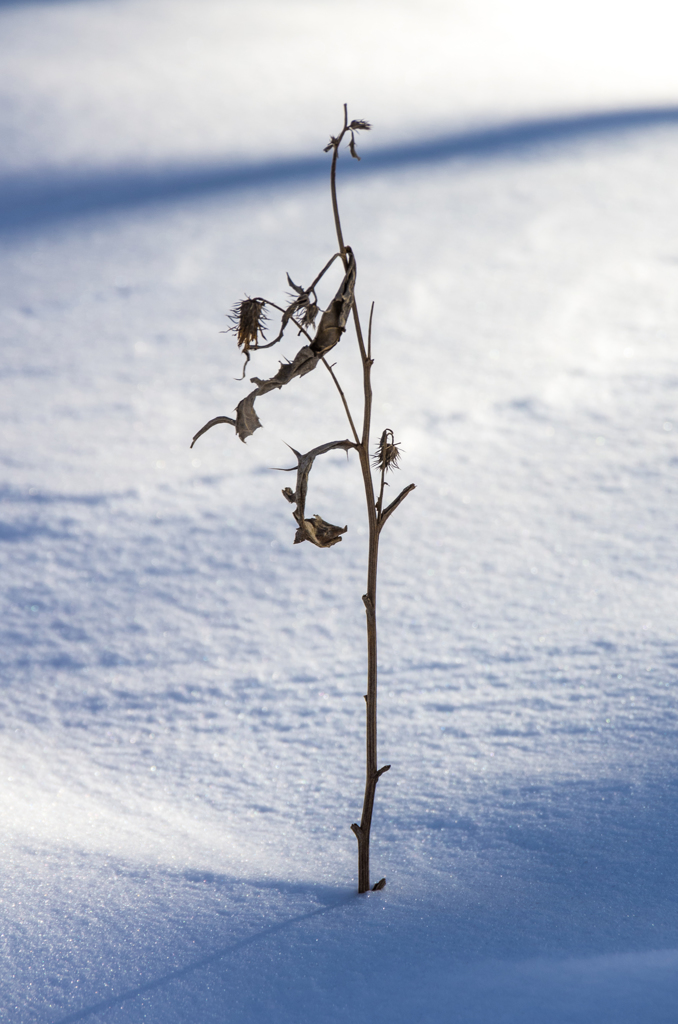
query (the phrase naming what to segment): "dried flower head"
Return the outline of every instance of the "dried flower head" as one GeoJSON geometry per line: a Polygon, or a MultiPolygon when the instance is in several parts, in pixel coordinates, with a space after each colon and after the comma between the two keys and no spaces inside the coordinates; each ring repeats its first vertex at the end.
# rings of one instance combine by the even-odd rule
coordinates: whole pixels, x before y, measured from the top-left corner
{"type": "Polygon", "coordinates": [[[305,303],[300,303],[300,310],[295,316],[299,324],[304,327],[313,327],[319,311],[317,303],[309,301],[305,303]]]}
{"type": "Polygon", "coordinates": [[[382,434],[380,441],[374,456],[374,467],[384,472],[399,468],[399,463],[401,455],[399,444],[395,442],[393,433],[390,429],[386,429],[382,434]]]}
{"type": "Polygon", "coordinates": [[[371,125],[368,121],[360,119],[354,119],[343,130],[339,137],[331,136],[328,145],[324,148],[323,152],[327,152],[337,148],[346,131],[350,131],[350,140],[348,144],[351,155],[354,159],[361,160],[356,150],[355,137],[355,132],[363,130],[367,131],[371,130],[371,125]]]}
{"type": "Polygon", "coordinates": [[[351,137],[349,143],[349,150],[352,158],[360,160],[360,157],[357,152],[355,141],[355,131],[366,130],[371,130],[371,126],[368,121],[360,120],[353,120],[348,127],[350,132],[351,137]]]}
{"type": "Polygon", "coordinates": [[[314,290],[312,288],[307,291],[303,288],[295,284],[288,273],[287,278],[288,282],[296,294],[291,296],[293,301],[285,312],[286,318],[292,317],[298,324],[304,327],[313,326],[319,311],[314,290]]]}
{"type": "Polygon", "coordinates": [[[238,347],[242,349],[245,354],[245,361],[243,367],[243,373],[240,379],[244,378],[246,368],[250,358],[250,350],[258,348],[259,337],[265,338],[264,326],[267,319],[265,311],[266,302],[263,298],[247,298],[234,305],[229,318],[234,325],[228,330],[236,334],[238,347]]]}
{"type": "Polygon", "coordinates": [[[259,339],[264,337],[264,326],[267,319],[265,312],[265,300],[260,298],[247,298],[235,304],[229,317],[234,326],[229,329],[236,334],[238,346],[247,354],[251,348],[257,348],[259,339]]]}

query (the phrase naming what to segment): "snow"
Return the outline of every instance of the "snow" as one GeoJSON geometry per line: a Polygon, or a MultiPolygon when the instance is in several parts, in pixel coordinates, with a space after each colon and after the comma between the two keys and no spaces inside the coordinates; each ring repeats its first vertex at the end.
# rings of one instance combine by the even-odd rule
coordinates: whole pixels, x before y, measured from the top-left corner
{"type": "MultiPolygon", "coordinates": [[[[676,528],[678,263],[678,74],[673,47],[676,13],[671,4],[427,2],[73,0],[0,4],[2,350],[0,380],[1,882],[0,1019],[19,1024],[301,1021],[610,1024],[674,1022],[678,988],[676,528]],[[308,509],[350,529],[330,551],[292,545],[294,522],[280,491],[291,454],[348,434],[330,378],[315,373],[258,402],[263,427],[244,446],[223,426],[189,446],[191,435],[211,416],[230,413],[246,387],[224,314],[243,294],[285,295],[285,272],[307,283],[334,250],[323,145],[340,123],[342,101],[376,127],[360,140],[361,163],[339,166],[345,235],[357,253],[359,303],[375,302],[375,433],[390,425],[405,449],[397,484],[418,486],[385,528],[380,575],[380,762],[394,765],[378,785],[372,867],[386,889],[356,896],[356,842],[348,826],[359,816],[363,785],[365,524],[357,466],[339,452],[314,467],[308,509]]],[[[355,402],[357,362],[348,335],[336,351],[338,375],[355,402]]],[[[279,356],[260,355],[251,372],[264,376],[279,356]]]]}

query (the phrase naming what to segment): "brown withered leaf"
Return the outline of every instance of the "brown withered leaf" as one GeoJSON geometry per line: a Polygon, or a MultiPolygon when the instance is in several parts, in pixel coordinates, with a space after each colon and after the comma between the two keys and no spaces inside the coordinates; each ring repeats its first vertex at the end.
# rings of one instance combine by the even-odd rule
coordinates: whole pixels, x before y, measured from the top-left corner
{"type": "Polygon", "coordinates": [[[199,438],[201,436],[215,425],[225,423],[235,426],[236,422],[233,418],[225,416],[218,416],[208,421],[194,436],[190,448],[192,449],[195,443],[199,438]]]}
{"type": "Polygon", "coordinates": [[[295,536],[294,544],[307,540],[319,547],[326,548],[340,542],[342,534],[347,531],[347,527],[338,527],[324,521],[320,516],[316,515],[309,519],[305,519],[305,508],[308,486],[308,478],[315,458],[332,450],[342,449],[347,451],[356,447],[354,442],[346,440],[325,443],[304,455],[291,448],[297,458],[297,476],[295,490],[287,486],[282,492],[285,498],[297,506],[293,514],[298,526],[295,536]]]}
{"type": "Polygon", "coordinates": [[[279,389],[296,377],[304,375],[314,369],[320,357],[315,354],[309,346],[304,346],[299,351],[292,362],[281,364],[277,373],[271,379],[263,380],[255,377],[251,379],[253,383],[257,384],[257,388],[240,401],[236,409],[236,432],[243,442],[262,425],[254,409],[254,402],[256,398],[273,390],[279,389]]]}
{"type": "Polygon", "coordinates": [[[236,411],[236,432],[243,442],[259,428],[261,424],[254,409],[254,403],[257,398],[273,390],[279,389],[296,377],[304,376],[315,368],[322,357],[336,345],[345,329],[346,322],[353,304],[356,274],[355,258],[347,247],[348,264],[344,278],[334,299],[321,318],[313,341],[299,350],[292,361],[281,365],[277,373],[271,378],[264,380],[254,377],[250,380],[258,386],[238,404],[236,411]]]}
{"type": "Polygon", "coordinates": [[[288,282],[290,286],[299,296],[303,296],[307,294],[303,287],[296,285],[292,280],[288,272],[286,274],[288,282]]]}
{"type": "Polygon", "coordinates": [[[239,403],[236,410],[236,417],[235,428],[238,435],[242,441],[253,434],[262,425],[254,408],[254,398],[258,392],[252,392],[239,403]]]}
{"type": "Polygon", "coordinates": [[[295,535],[295,544],[308,540],[318,547],[327,548],[341,541],[341,535],[347,532],[347,526],[339,527],[326,522],[316,514],[310,520],[305,518],[295,535]]]}
{"type": "Polygon", "coordinates": [[[327,354],[339,341],[344,330],[353,304],[356,278],[356,263],[352,250],[347,245],[347,269],[341,285],[335,297],[321,318],[317,331],[311,346],[313,350],[319,357],[327,354]]]}

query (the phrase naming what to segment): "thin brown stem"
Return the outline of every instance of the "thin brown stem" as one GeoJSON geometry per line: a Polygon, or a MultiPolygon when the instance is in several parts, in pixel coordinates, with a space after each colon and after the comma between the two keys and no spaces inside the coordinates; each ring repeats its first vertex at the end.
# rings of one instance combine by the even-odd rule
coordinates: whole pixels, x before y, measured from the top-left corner
{"type": "Polygon", "coordinates": [[[415,484],[410,484],[380,513],[379,524],[379,532],[387,520],[407,496],[410,492],[414,490],[416,486],[415,484]]]}
{"type": "MultiPolygon", "coordinates": [[[[281,341],[285,330],[289,323],[292,323],[298,330],[302,334],[306,337],[310,344],[313,340],[307,330],[291,316],[288,321],[284,322],[278,335],[274,340],[265,344],[257,344],[251,347],[252,352],[266,349],[272,347],[281,341]]],[[[264,300],[268,306],[277,310],[282,313],[284,318],[284,316],[288,310],[269,300],[264,300]]]]}
{"type": "Polygon", "coordinates": [[[307,295],[314,291],[316,286],[332,265],[336,259],[341,257],[342,253],[335,253],[318,275],[306,291],[307,295]]]}
{"type": "Polygon", "coordinates": [[[371,359],[367,354],[364,343],[360,320],[357,306],[354,301],[353,310],[352,309],[355,329],[361,355],[364,361],[369,360],[371,366],[371,359]]]}
{"type": "MultiPolygon", "coordinates": [[[[348,268],[347,248],[344,241],[338,203],[336,183],[336,169],[341,141],[348,130],[348,121],[347,104],[344,104],[344,124],[338,137],[332,139],[332,159],[330,179],[332,207],[338,244],[344,267],[348,268]]],[[[359,315],[355,302],[353,308],[353,317],[360,350],[363,361],[367,358],[359,315]]]]}
{"type": "Polygon", "coordinates": [[[367,355],[368,359],[372,360],[372,330],[374,307],[374,300],[371,305],[368,326],[368,340],[367,355]]]}
{"type": "Polygon", "coordinates": [[[344,104],[344,124],[342,130],[337,138],[333,140],[333,152],[330,178],[332,205],[336,232],[340,251],[345,268],[349,265],[346,256],[346,248],[344,243],[337,198],[336,181],[336,168],[339,152],[339,146],[348,128],[348,121],[347,104],[344,104]]]}
{"type": "MultiPolygon", "coordinates": [[[[389,766],[377,770],[377,627],[376,610],[379,534],[379,525],[370,460],[369,445],[371,426],[372,401],[371,370],[372,366],[371,345],[372,311],[370,317],[367,350],[365,344],[357,305],[354,299],[352,313],[363,369],[363,388],[364,398],[362,436],[357,447],[363,478],[367,509],[369,542],[368,555],[367,590],[362,599],[366,610],[367,642],[366,743],[366,778],[363,806],[360,824],[354,823],[351,827],[358,841],[358,892],[363,893],[370,889],[370,833],[376,787],[379,777],[389,766]]],[[[340,144],[349,128],[347,105],[344,105],[344,123],[340,135],[332,140],[332,161],[330,179],[332,206],[339,251],[346,268],[349,250],[344,241],[337,196],[336,169],[340,144]]],[[[383,475],[381,492],[383,496],[383,475]]]]}
{"type": "Polygon", "coordinates": [[[368,517],[369,538],[368,557],[367,591],[363,596],[366,613],[367,641],[367,692],[365,696],[366,706],[366,781],[360,826],[352,826],[358,841],[358,892],[363,893],[370,889],[370,834],[376,786],[379,777],[377,769],[377,630],[376,607],[379,535],[374,498],[374,494],[368,450],[363,443],[358,449],[365,488],[368,517]]]}
{"type": "Polygon", "coordinates": [[[377,625],[376,611],[378,566],[379,529],[368,447],[371,427],[372,392],[371,383],[371,370],[372,362],[363,348],[363,375],[364,397],[363,436],[358,450],[363,477],[367,509],[369,538],[368,557],[367,590],[363,597],[366,612],[367,648],[366,741],[366,777],[363,807],[360,825],[353,828],[358,841],[359,892],[367,892],[370,887],[370,833],[376,787],[379,776],[377,765],[377,625]]]}
{"type": "Polygon", "coordinates": [[[360,440],[344,393],[333,370],[333,367],[326,361],[325,357],[322,357],[322,361],[330,374],[341,397],[348,420],[355,439],[356,443],[360,445],[360,440]]]}
{"type": "Polygon", "coordinates": [[[385,476],[386,468],[385,464],[382,463],[380,479],[380,487],[379,496],[377,502],[377,521],[379,525],[381,523],[383,499],[385,484],[385,476]]]}
{"type": "MultiPolygon", "coordinates": [[[[368,465],[369,467],[369,454],[368,450],[369,444],[371,424],[372,400],[371,373],[372,361],[364,350],[364,346],[361,346],[363,357],[363,378],[364,406],[362,438],[361,442],[365,449],[368,465]]],[[[356,316],[356,308],[354,303],[353,311],[356,316]]],[[[372,487],[371,480],[370,475],[370,487],[372,487]]]]}

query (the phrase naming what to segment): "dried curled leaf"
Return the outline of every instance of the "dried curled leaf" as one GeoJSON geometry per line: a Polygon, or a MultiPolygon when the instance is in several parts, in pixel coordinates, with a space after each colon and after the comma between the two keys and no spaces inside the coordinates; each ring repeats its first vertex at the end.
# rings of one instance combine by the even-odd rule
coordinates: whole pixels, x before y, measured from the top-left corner
{"type": "Polygon", "coordinates": [[[342,449],[347,451],[357,446],[354,442],[347,440],[326,443],[303,455],[292,448],[297,460],[297,475],[295,491],[288,487],[284,488],[282,492],[285,498],[297,506],[293,514],[298,526],[294,541],[295,545],[307,540],[319,547],[328,548],[341,541],[341,535],[347,531],[347,527],[338,527],[326,522],[320,516],[315,515],[309,519],[305,518],[305,508],[310,470],[316,457],[332,450],[342,449]]]}
{"type": "Polygon", "coordinates": [[[337,293],[327,309],[322,316],[314,339],[311,345],[312,350],[320,357],[330,351],[339,341],[344,331],[347,320],[353,305],[356,279],[356,263],[351,247],[346,247],[347,264],[346,273],[337,293]]]}
{"type": "Polygon", "coordinates": [[[265,380],[254,377],[251,381],[258,386],[238,404],[236,411],[236,432],[243,442],[262,425],[254,409],[254,403],[257,398],[275,389],[279,389],[296,377],[300,377],[314,370],[320,359],[338,343],[343,332],[353,304],[356,274],[356,264],[352,252],[347,248],[347,268],[344,278],[336,295],[327,310],[323,313],[314,338],[310,345],[303,346],[297,353],[292,362],[283,364],[273,377],[265,380]]]}
{"type": "Polygon", "coordinates": [[[310,519],[304,519],[295,536],[295,543],[299,543],[305,540],[309,540],[315,545],[322,548],[328,548],[341,541],[341,535],[347,532],[347,527],[339,527],[326,522],[316,514],[310,519]]]}
{"type": "Polygon", "coordinates": [[[225,416],[217,416],[206,423],[193,437],[190,447],[192,449],[195,443],[201,436],[215,425],[223,423],[227,423],[230,425],[235,426],[236,422],[233,418],[225,416]]]}
{"type": "Polygon", "coordinates": [[[264,380],[254,377],[251,381],[258,386],[239,403],[236,409],[236,432],[243,442],[262,425],[254,409],[254,402],[256,398],[271,391],[282,387],[298,376],[303,376],[314,369],[320,357],[313,352],[310,346],[304,346],[299,351],[292,362],[279,365],[280,369],[274,377],[264,380]]]}

